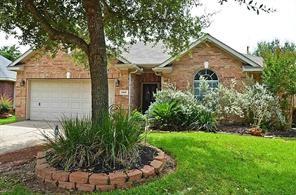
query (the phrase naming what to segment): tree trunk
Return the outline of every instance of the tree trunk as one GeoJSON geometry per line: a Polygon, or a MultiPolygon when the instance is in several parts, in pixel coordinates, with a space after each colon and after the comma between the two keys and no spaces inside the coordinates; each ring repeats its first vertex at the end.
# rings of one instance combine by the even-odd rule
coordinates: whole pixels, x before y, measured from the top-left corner
{"type": "Polygon", "coordinates": [[[101,118],[102,114],[108,112],[108,86],[107,63],[106,47],[105,38],[103,20],[102,16],[102,12],[99,1],[95,0],[84,0],[83,4],[85,9],[87,18],[89,35],[90,39],[88,55],[90,71],[91,83],[92,107],[92,122],[99,122],[101,118]]]}

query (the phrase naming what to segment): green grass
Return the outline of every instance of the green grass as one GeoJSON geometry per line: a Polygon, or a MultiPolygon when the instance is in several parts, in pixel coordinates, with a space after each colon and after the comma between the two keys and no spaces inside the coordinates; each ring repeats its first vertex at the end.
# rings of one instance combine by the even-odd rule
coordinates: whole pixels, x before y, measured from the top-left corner
{"type": "Polygon", "coordinates": [[[257,138],[257,137],[221,134],[199,133],[153,133],[149,135],[149,142],[154,145],[164,150],[176,159],[177,163],[177,170],[173,173],[139,187],[125,191],[115,191],[110,194],[295,194],[296,188],[294,184],[296,177],[296,140],[257,138]]]}
{"type": "Polygon", "coordinates": [[[2,125],[16,122],[17,120],[15,116],[12,116],[12,117],[1,119],[0,120],[0,125],[2,125]]]}

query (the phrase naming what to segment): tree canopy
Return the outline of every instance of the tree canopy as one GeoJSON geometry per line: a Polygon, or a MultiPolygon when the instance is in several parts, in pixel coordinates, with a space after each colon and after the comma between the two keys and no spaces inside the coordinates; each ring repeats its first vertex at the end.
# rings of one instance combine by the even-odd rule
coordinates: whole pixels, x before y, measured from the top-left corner
{"type": "Polygon", "coordinates": [[[274,93],[292,95],[296,94],[296,44],[291,42],[286,42],[282,44],[278,39],[276,39],[270,42],[262,42],[258,43],[257,48],[254,53],[254,54],[264,57],[265,65],[263,73],[263,81],[274,93]]]}
{"type": "Polygon", "coordinates": [[[12,61],[16,60],[21,54],[20,50],[19,49],[16,45],[11,45],[13,46],[4,46],[0,48],[0,55],[1,55],[6,58],[12,61]]]}
{"type": "Polygon", "coordinates": [[[293,98],[296,94],[296,44],[289,42],[282,43],[277,39],[270,42],[264,42],[258,43],[257,48],[254,53],[264,58],[265,64],[263,71],[263,83],[275,94],[279,97],[282,109],[285,110],[286,116],[290,125],[292,118],[293,98]]]}

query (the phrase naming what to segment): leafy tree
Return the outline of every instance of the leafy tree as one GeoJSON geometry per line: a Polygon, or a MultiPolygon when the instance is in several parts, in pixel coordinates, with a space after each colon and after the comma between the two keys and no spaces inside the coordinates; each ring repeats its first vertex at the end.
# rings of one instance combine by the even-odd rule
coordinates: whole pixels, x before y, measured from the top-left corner
{"type": "Polygon", "coordinates": [[[18,47],[15,45],[11,46],[4,46],[0,48],[0,55],[1,55],[8,59],[12,61],[16,60],[21,54],[21,52],[20,52],[18,47]]]}
{"type": "Polygon", "coordinates": [[[188,46],[190,38],[197,38],[200,34],[201,29],[206,21],[201,18],[193,16],[190,11],[195,6],[200,5],[198,0],[119,0],[29,0],[6,0],[0,2],[0,29],[21,39],[23,44],[28,44],[35,48],[48,48],[53,50],[57,48],[61,45],[66,48],[70,48],[82,51],[87,57],[91,78],[92,102],[92,120],[97,121],[100,117],[100,113],[104,113],[108,108],[107,55],[107,44],[116,51],[128,41],[133,43],[140,40],[145,42],[150,41],[158,41],[162,40],[173,52],[179,51],[188,46]],[[18,35],[15,29],[20,29],[22,33],[18,35]]]}
{"type": "Polygon", "coordinates": [[[265,61],[265,66],[263,72],[263,81],[272,92],[279,96],[283,109],[286,110],[286,115],[291,123],[292,110],[293,98],[296,94],[296,46],[294,43],[286,42],[282,45],[279,40],[275,40],[270,42],[264,42],[258,43],[257,49],[256,49],[255,53],[263,57],[265,61]]]}

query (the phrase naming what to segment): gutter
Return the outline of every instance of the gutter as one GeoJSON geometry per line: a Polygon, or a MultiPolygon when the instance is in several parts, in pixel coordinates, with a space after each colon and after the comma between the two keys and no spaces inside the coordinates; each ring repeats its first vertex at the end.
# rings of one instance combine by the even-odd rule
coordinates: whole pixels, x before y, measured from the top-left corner
{"type": "Polygon", "coordinates": [[[160,76],[162,72],[163,73],[171,73],[173,69],[172,67],[156,67],[151,69],[155,72],[156,75],[160,76]]]}
{"type": "Polygon", "coordinates": [[[262,72],[263,71],[263,67],[257,67],[243,66],[243,72],[262,72]]]}
{"type": "Polygon", "coordinates": [[[23,71],[24,70],[24,66],[22,65],[19,65],[15,66],[8,66],[7,69],[11,71],[23,71]]]}

